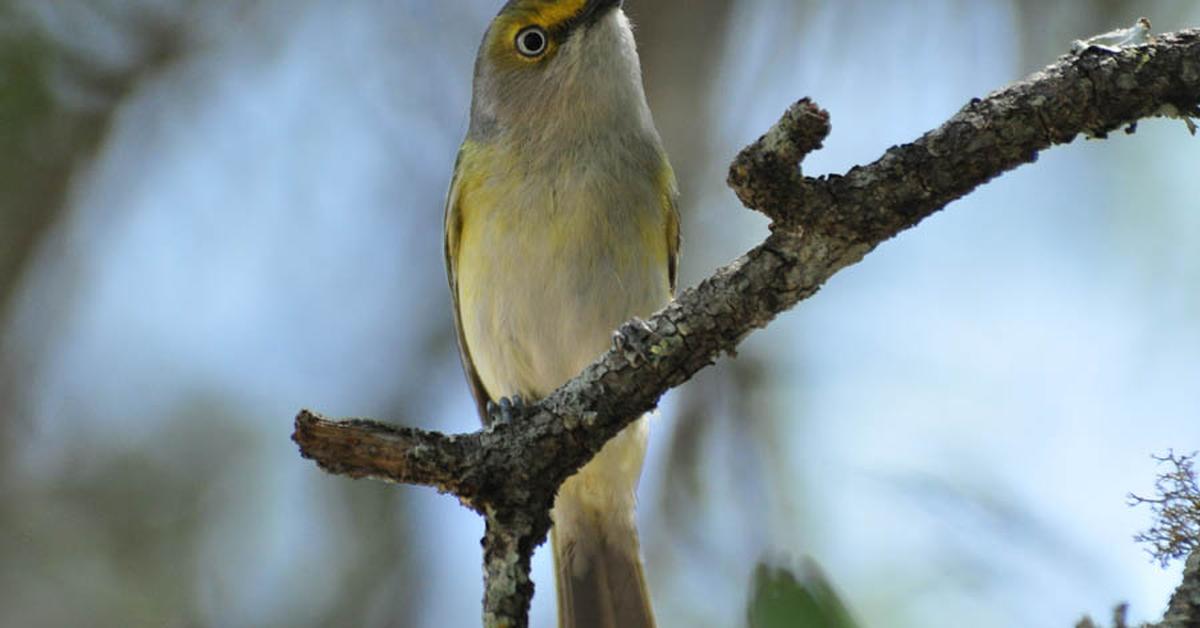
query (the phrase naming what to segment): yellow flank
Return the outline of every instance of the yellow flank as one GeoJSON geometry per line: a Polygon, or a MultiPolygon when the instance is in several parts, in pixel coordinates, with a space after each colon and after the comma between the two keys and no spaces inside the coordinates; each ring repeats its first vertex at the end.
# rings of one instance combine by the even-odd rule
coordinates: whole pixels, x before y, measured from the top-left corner
{"type": "Polygon", "coordinates": [[[477,187],[479,182],[470,175],[474,171],[470,166],[474,161],[476,152],[474,143],[466,141],[461,145],[456,162],[447,203],[445,221],[445,254],[451,277],[452,285],[456,280],[456,264],[460,250],[464,218],[462,200],[466,192],[477,187]]]}
{"type": "Polygon", "coordinates": [[[486,246],[486,242],[480,241],[482,234],[478,229],[480,212],[489,212],[495,208],[495,186],[484,186],[484,178],[489,175],[489,170],[481,166],[496,158],[494,147],[465,140],[460,150],[459,160],[451,194],[452,205],[449,209],[455,217],[454,234],[447,233],[448,245],[451,250],[451,259],[456,263],[460,258],[459,254],[464,247],[479,246],[486,246]],[[473,236],[477,240],[472,242],[466,240],[473,236]]]}
{"type": "Polygon", "coordinates": [[[681,241],[680,228],[680,221],[676,199],[678,194],[677,184],[673,169],[664,153],[662,160],[662,164],[657,181],[657,187],[662,208],[666,234],[664,255],[669,277],[669,287],[673,297],[677,284],[677,270],[679,249],[681,241]]]}

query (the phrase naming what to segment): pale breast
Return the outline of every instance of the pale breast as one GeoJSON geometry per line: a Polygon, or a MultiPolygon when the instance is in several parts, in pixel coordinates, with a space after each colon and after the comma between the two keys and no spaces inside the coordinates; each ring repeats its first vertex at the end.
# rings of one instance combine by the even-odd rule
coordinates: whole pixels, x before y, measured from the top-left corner
{"type": "Polygon", "coordinates": [[[476,187],[462,201],[465,208],[457,275],[464,337],[480,378],[493,399],[518,393],[535,398],[544,396],[578,372],[610,346],[612,330],[633,316],[647,316],[663,306],[669,299],[665,210],[655,174],[633,163],[612,164],[556,168],[543,178],[492,176],[476,187]]]}

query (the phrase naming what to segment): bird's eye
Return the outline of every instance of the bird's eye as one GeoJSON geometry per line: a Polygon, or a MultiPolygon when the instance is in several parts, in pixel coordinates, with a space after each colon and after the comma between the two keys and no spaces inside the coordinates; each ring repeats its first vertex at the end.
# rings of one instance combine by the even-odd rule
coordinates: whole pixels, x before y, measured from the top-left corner
{"type": "Polygon", "coordinates": [[[545,30],[538,26],[531,26],[521,30],[516,36],[515,42],[518,51],[523,55],[527,57],[536,57],[542,54],[546,50],[548,38],[545,30]]]}

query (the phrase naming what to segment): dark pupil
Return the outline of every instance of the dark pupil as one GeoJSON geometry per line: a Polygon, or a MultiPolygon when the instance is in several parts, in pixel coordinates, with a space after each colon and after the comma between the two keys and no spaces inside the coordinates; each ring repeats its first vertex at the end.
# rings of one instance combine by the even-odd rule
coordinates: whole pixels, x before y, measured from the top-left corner
{"type": "Polygon", "coordinates": [[[522,37],[522,43],[525,52],[532,53],[537,53],[541,51],[545,43],[543,36],[538,31],[532,31],[525,33],[522,37]]]}

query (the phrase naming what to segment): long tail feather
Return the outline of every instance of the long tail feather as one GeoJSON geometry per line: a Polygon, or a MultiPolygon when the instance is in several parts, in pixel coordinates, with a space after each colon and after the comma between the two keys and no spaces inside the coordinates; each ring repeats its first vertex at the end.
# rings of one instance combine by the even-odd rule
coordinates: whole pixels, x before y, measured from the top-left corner
{"type": "MultiPolygon", "coordinates": [[[[555,529],[552,535],[555,556],[560,628],[653,628],[655,624],[639,553],[636,529],[610,517],[586,516],[597,513],[572,513],[581,516],[575,520],[576,524],[564,530],[555,529]]],[[[571,505],[560,503],[555,509],[560,512],[571,505]]]]}

